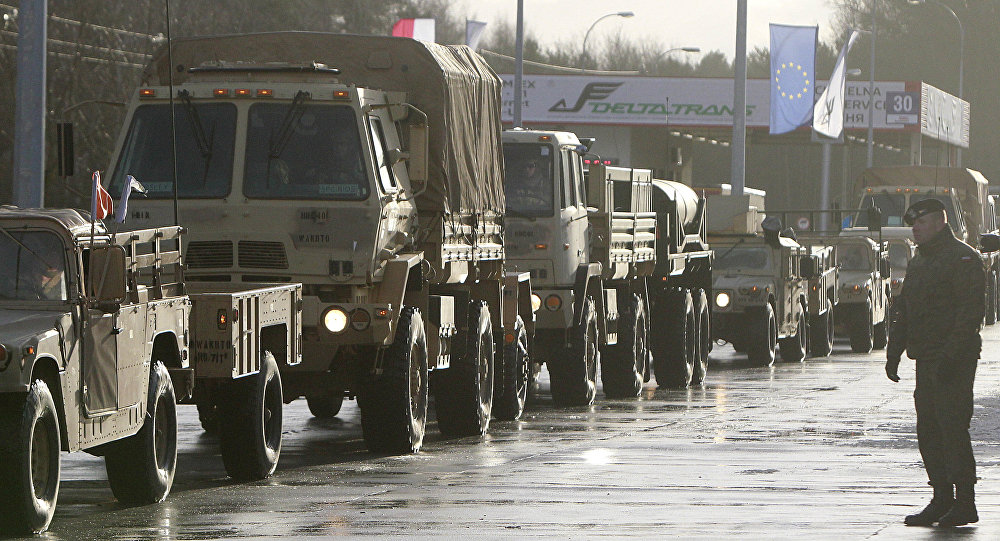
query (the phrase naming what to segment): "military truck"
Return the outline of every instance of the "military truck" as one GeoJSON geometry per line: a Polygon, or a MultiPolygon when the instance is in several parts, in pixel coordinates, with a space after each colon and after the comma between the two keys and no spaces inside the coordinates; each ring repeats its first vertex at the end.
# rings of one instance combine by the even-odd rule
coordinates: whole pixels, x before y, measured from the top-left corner
{"type": "Polygon", "coordinates": [[[808,300],[807,283],[812,276],[803,274],[815,266],[811,254],[790,235],[790,230],[782,231],[780,220],[774,217],[763,218],[764,193],[758,190],[746,190],[742,196],[723,193],[709,197],[708,241],[716,253],[713,283],[712,338],[731,343],[737,352],[745,352],[752,363],[765,366],[773,364],[777,347],[784,361],[799,362],[806,358],[808,347],[808,300]],[[803,261],[807,261],[805,270],[800,267],[803,261]]]}
{"type": "Polygon", "coordinates": [[[809,277],[806,285],[808,293],[807,305],[808,313],[809,356],[822,357],[832,354],[835,332],[835,312],[839,304],[839,294],[840,270],[837,264],[837,246],[811,244],[806,240],[797,235],[797,240],[809,250],[809,258],[800,261],[800,270],[803,276],[809,277]]]}
{"type": "MultiPolygon", "coordinates": [[[[865,228],[868,224],[865,208],[878,207],[882,213],[883,235],[885,239],[902,238],[913,240],[910,228],[904,224],[902,217],[909,205],[921,199],[934,198],[944,202],[948,219],[957,237],[977,248],[982,248],[981,235],[997,233],[997,219],[994,199],[989,194],[989,181],[979,172],[971,169],[920,165],[912,166],[878,167],[865,170],[855,183],[854,191],[861,209],[849,225],[865,228]]],[[[980,250],[987,272],[987,296],[986,323],[996,323],[1000,295],[1000,253],[980,250]]]]}
{"type": "Polygon", "coordinates": [[[345,398],[358,398],[365,442],[371,451],[393,453],[418,451],[425,433],[429,393],[433,395],[438,427],[447,436],[484,434],[492,416],[511,419],[521,414],[526,395],[532,318],[529,275],[505,272],[503,166],[500,143],[500,80],[478,54],[463,46],[445,46],[403,38],[300,32],[271,33],[177,39],[155,53],[130,104],[110,172],[113,190],[131,173],[150,190],[148,199],[135,202],[130,219],[137,225],[169,223],[174,219],[174,180],[170,173],[171,87],[176,101],[177,213],[190,232],[186,250],[190,279],[208,282],[303,282],[303,362],[281,371],[286,401],[304,396],[316,417],[334,417],[345,398]]]}
{"type": "Polygon", "coordinates": [[[0,463],[0,530],[7,532],[39,532],[47,529],[55,510],[60,478],[60,451],[84,451],[104,458],[111,490],[123,504],[161,502],[170,491],[176,466],[177,445],[176,404],[191,401],[194,388],[217,395],[228,419],[220,433],[221,452],[228,473],[236,479],[261,479],[274,471],[281,445],[281,391],[279,367],[297,363],[300,286],[292,284],[222,293],[186,293],[179,250],[181,227],[169,227],[116,234],[91,221],[88,214],[69,209],[27,209],[0,207],[0,314],[0,447],[5,457],[0,463]]]}
{"type": "MultiPolygon", "coordinates": [[[[656,350],[659,383],[666,384],[668,366],[686,374],[685,387],[692,378],[697,322],[690,289],[694,287],[710,288],[710,277],[696,285],[697,279],[710,272],[711,252],[682,253],[694,244],[682,226],[691,224],[692,215],[677,216],[689,210],[681,191],[670,182],[653,179],[650,170],[609,166],[598,162],[585,169],[583,159],[590,148],[571,132],[512,129],[502,133],[506,169],[510,265],[531,275],[537,312],[534,359],[547,365],[554,402],[567,405],[590,404],[595,399],[598,364],[606,397],[636,397],[650,376],[649,352],[656,350]],[[678,302],[678,287],[687,294],[686,313],[654,316],[654,303],[678,302]],[[652,339],[668,320],[679,319],[679,341],[661,345],[652,339]]],[[[691,215],[698,198],[689,190],[692,201],[691,215]]],[[[699,380],[705,378],[702,364],[699,380]]],[[[703,320],[707,329],[707,312],[703,320]]]]}
{"type": "Polygon", "coordinates": [[[915,245],[910,239],[904,238],[890,238],[888,241],[890,268],[890,288],[892,298],[896,298],[901,293],[907,267],[909,262],[915,254],[915,245]]]}

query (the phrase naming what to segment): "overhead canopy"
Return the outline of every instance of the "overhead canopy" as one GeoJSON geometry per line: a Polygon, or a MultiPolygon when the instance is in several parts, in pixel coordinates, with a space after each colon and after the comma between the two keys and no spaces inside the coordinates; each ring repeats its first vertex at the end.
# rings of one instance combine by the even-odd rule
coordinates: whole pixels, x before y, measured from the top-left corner
{"type": "MultiPolygon", "coordinates": [[[[429,180],[426,192],[417,200],[420,211],[475,213],[489,211],[502,212],[504,208],[503,173],[500,133],[501,80],[479,55],[466,46],[446,46],[404,38],[308,32],[274,32],[266,33],[172,39],[173,84],[181,84],[191,76],[187,69],[208,62],[242,62],[253,63],[276,62],[299,63],[319,62],[340,70],[340,75],[331,76],[341,83],[382,90],[407,92],[406,100],[429,116],[429,180]]],[[[166,85],[171,68],[165,46],[155,53],[143,76],[143,83],[166,85]]]]}

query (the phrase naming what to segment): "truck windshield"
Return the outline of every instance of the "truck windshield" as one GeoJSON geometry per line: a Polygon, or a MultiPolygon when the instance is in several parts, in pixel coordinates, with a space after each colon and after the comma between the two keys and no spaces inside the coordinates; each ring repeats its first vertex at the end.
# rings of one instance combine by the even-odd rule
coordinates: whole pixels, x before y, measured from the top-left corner
{"type": "Polygon", "coordinates": [[[865,195],[859,208],[863,210],[855,215],[854,226],[866,227],[869,226],[869,218],[865,209],[876,207],[880,209],[882,216],[882,221],[881,225],[884,227],[896,227],[905,226],[902,217],[906,210],[905,195],[900,194],[876,193],[865,195]]]}
{"type": "Polygon", "coordinates": [[[893,243],[889,243],[889,256],[891,268],[900,269],[906,269],[908,264],[909,247],[903,244],[893,243]]]}
{"type": "MultiPolygon", "coordinates": [[[[194,198],[223,197],[229,194],[232,175],[235,132],[237,111],[235,105],[223,103],[196,104],[177,102],[174,113],[177,147],[178,197],[194,198]]],[[[147,196],[153,198],[172,198],[174,194],[173,183],[173,152],[171,140],[170,104],[147,104],[136,109],[112,179],[110,192],[117,199],[127,175],[133,175],[148,191],[147,196]]]]}
{"type": "Polygon", "coordinates": [[[505,165],[505,195],[508,214],[516,216],[539,217],[552,216],[554,212],[553,153],[550,145],[538,144],[507,143],[503,145],[505,165]]]}
{"type": "Polygon", "coordinates": [[[247,197],[285,199],[363,200],[370,194],[370,184],[363,165],[362,150],[355,113],[349,106],[295,103],[291,104],[259,103],[251,106],[248,120],[244,183],[244,192],[247,197]]]}
{"type": "Polygon", "coordinates": [[[0,228],[0,295],[0,299],[15,300],[67,300],[65,253],[63,243],[56,234],[46,231],[10,231],[0,228]]]}
{"type": "Polygon", "coordinates": [[[715,267],[720,270],[731,270],[738,269],[761,270],[768,271],[771,269],[770,260],[770,248],[764,247],[737,247],[728,251],[724,247],[715,249],[722,255],[715,262],[715,267]]]}
{"type": "Polygon", "coordinates": [[[871,271],[871,262],[869,257],[871,250],[868,246],[862,245],[855,245],[843,244],[838,249],[838,262],[842,270],[863,271],[871,271]]]}

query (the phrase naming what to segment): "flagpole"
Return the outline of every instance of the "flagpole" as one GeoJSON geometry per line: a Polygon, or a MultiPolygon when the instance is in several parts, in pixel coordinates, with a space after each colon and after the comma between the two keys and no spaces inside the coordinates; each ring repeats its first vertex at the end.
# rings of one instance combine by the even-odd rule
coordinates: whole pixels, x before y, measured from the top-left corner
{"type": "Polygon", "coordinates": [[[733,121],[731,153],[731,193],[736,196],[742,196],[744,192],[745,180],[746,124],[746,65],[747,23],[747,0],[738,0],[737,9],[736,54],[734,60],[735,75],[734,80],[733,121]]]}
{"type": "Polygon", "coordinates": [[[164,0],[166,15],[166,32],[168,64],[171,68],[167,70],[168,76],[169,102],[171,134],[172,164],[173,190],[173,203],[174,223],[175,227],[179,225],[178,202],[177,150],[176,137],[174,92],[173,85],[173,66],[170,25],[169,4],[169,0],[164,0]]]}

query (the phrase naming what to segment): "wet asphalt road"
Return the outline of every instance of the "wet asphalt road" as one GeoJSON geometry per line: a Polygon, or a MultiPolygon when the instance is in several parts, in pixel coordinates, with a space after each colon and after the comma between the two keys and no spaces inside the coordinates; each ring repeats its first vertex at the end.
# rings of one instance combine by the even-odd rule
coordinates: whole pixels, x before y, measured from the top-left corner
{"type": "Polygon", "coordinates": [[[840,341],[832,357],[765,368],[753,367],[727,347],[715,348],[706,386],[684,390],[656,390],[650,382],[639,400],[599,401],[590,408],[554,409],[543,370],[541,398],[520,422],[494,423],[485,439],[442,440],[432,422],[421,454],[398,457],[375,457],[364,451],[356,405],[347,401],[338,420],[314,420],[302,399],[286,407],[284,445],[277,473],[266,481],[241,485],[227,481],[215,439],[202,434],[193,405],[180,408],[180,456],[174,488],[166,503],[125,509],[116,503],[105,480],[103,461],[83,453],[63,454],[63,480],[56,515],[46,539],[128,539],[313,538],[383,535],[488,539],[514,537],[581,538],[593,537],[799,539],[1000,539],[1000,325],[984,331],[985,352],[977,377],[973,438],[981,481],[977,488],[980,524],[948,531],[902,526],[901,517],[924,506],[930,494],[917,452],[912,401],[913,361],[903,361],[901,383],[893,384],[884,377],[882,352],[856,356],[840,341]]]}

